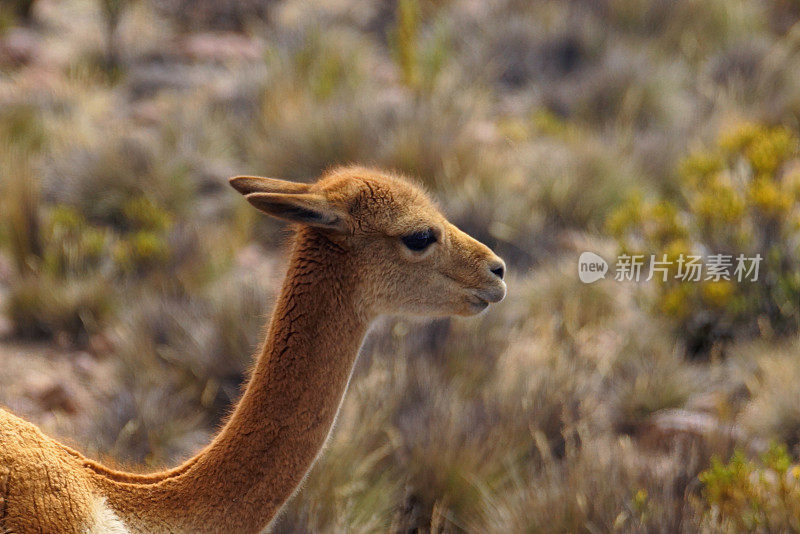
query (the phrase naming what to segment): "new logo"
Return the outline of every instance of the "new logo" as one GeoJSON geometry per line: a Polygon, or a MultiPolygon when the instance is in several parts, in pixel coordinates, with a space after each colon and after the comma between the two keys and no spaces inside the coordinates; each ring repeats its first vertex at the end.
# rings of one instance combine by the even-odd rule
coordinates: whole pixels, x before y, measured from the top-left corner
{"type": "Polygon", "coordinates": [[[586,251],[580,255],[578,263],[578,274],[581,281],[588,284],[604,278],[608,270],[608,264],[602,257],[592,252],[586,251]]]}

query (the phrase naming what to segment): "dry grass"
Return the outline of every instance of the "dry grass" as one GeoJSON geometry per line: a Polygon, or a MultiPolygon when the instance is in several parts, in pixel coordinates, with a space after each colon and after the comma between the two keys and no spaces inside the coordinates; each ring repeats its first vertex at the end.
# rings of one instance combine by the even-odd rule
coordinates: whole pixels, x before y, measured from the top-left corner
{"type": "MultiPolygon", "coordinates": [[[[177,462],[205,443],[236,400],[282,273],[283,228],[255,215],[224,187],[225,177],[246,172],[309,181],[331,165],[354,162],[384,166],[416,176],[438,197],[451,219],[509,260],[509,299],[472,320],[383,319],[369,335],[327,450],[275,525],[273,532],[717,532],[748,519],[740,501],[715,501],[709,488],[737,466],[725,463],[735,446],[758,453],[773,439],[786,444],[793,463],[800,453],[797,337],[774,335],[732,341],[725,359],[689,362],[667,320],[651,312],[654,288],[606,281],[586,286],[577,280],[574,261],[583,249],[612,254],[606,220],[634,191],[674,200],[687,192],[678,170],[686,155],[714,141],[721,126],[743,119],[796,130],[800,108],[798,10],[787,2],[688,0],[429,2],[229,2],[140,1],[121,11],[112,29],[95,0],[36,1],[31,24],[0,13],[0,302],[10,339],[0,344],[0,376],[15,384],[0,390],[0,400],[91,452],[145,468],[177,462]],[[24,372],[31,345],[9,345],[33,337],[53,347],[24,372]],[[112,74],[97,60],[109,43],[114,46],[112,74]],[[698,478],[716,453],[719,479],[698,478]]],[[[763,521],[791,526],[791,507],[778,497],[763,521]]],[[[793,258],[798,242],[768,243],[793,258]]],[[[754,493],[757,502],[770,502],[769,483],[754,493]]],[[[786,269],[784,281],[796,284],[796,270],[786,269]]],[[[753,462],[752,472],[772,469],[753,462]]]]}

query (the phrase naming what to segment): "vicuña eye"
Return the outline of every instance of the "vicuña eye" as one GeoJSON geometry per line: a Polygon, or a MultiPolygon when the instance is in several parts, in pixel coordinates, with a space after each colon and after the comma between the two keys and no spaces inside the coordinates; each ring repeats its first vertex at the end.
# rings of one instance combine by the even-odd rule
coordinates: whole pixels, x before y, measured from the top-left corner
{"type": "Polygon", "coordinates": [[[436,237],[432,229],[428,229],[404,236],[401,238],[406,247],[413,251],[421,251],[425,249],[433,243],[436,242],[436,237]]]}

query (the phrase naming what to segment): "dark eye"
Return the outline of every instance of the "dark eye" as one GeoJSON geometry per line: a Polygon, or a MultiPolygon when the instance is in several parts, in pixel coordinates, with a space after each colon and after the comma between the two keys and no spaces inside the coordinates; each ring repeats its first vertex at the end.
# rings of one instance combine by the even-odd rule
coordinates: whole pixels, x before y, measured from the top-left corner
{"type": "Polygon", "coordinates": [[[417,232],[404,236],[401,238],[406,247],[413,251],[421,251],[425,249],[433,243],[436,242],[436,237],[432,229],[429,229],[417,232]]]}

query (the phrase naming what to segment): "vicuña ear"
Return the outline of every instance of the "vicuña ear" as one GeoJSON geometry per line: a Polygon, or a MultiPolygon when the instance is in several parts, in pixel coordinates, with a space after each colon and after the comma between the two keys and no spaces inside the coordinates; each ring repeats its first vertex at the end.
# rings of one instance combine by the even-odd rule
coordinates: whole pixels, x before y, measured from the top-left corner
{"type": "Polygon", "coordinates": [[[230,185],[239,192],[244,195],[255,193],[277,193],[294,194],[307,193],[310,186],[304,183],[300,183],[277,179],[251,176],[237,176],[229,179],[230,185]]]}
{"type": "Polygon", "coordinates": [[[347,231],[347,214],[329,202],[323,195],[314,193],[252,193],[246,195],[246,199],[259,210],[267,214],[292,222],[340,231],[347,231]]]}

